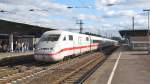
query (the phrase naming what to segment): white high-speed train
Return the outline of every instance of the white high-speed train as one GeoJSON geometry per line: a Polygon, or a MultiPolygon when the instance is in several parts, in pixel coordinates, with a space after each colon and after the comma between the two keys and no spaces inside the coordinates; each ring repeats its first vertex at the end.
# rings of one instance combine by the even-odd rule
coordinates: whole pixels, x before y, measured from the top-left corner
{"type": "Polygon", "coordinates": [[[40,39],[36,46],[35,52],[34,56],[35,60],[41,61],[52,62],[62,60],[64,57],[74,55],[78,55],[83,53],[86,52],[90,51],[95,50],[99,47],[111,45],[115,45],[119,42],[112,40],[108,39],[94,36],[82,34],[74,33],[66,31],[60,30],[51,30],[53,31],[48,31],[43,34],[40,39]]]}

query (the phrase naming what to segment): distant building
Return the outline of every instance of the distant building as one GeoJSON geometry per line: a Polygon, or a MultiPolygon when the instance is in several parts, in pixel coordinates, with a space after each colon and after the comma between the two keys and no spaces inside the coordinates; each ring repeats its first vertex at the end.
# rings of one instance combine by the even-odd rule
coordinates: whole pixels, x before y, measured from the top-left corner
{"type": "Polygon", "coordinates": [[[119,32],[122,37],[127,39],[128,40],[127,43],[132,50],[147,50],[148,48],[149,43],[150,41],[148,39],[149,35],[148,37],[148,30],[120,30],[119,32]]]}

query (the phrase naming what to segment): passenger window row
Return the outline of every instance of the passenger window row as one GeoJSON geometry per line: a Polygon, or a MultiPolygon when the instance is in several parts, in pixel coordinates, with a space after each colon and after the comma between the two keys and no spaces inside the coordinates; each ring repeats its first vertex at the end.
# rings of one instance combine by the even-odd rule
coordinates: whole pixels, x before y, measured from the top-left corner
{"type": "MultiPolygon", "coordinates": [[[[69,35],[69,41],[73,41],[73,36],[71,35],[69,35]]],[[[66,35],[63,39],[64,41],[68,40],[66,38],[66,35]]]]}
{"type": "MultiPolygon", "coordinates": [[[[69,35],[69,41],[73,41],[73,35],[69,35]]],[[[65,42],[67,39],[66,35],[63,39],[65,42]]],[[[86,37],[86,41],[89,41],[89,39],[90,38],[86,37]]]]}

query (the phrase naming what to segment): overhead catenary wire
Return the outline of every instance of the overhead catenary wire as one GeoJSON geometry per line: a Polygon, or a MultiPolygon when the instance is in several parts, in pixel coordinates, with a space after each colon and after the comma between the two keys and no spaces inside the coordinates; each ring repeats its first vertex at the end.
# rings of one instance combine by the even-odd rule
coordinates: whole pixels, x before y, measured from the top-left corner
{"type": "MultiPolygon", "coordinates": [[[[87,9],[91,11],[91,12],[88,12],[92,15],[95,15],[96,16],[94,12],[92,12],[92,10],[95,8],[90,4],[92,3],[88,4],[87,3],[85,4],[86,3],[81,0],[77,0],[78,2],[79,4],[80,2],[81,7],[85,8],[89,8],[87,9]]],[[[100,29],[96,28],[95,28],[98,34],[100,34],[100,29]]],[[[98,25],[94,25],[97,27],[98,27],[98,25]]],[[[93,28],[94,28],[94,27],[93,26],[93,28]]]]}

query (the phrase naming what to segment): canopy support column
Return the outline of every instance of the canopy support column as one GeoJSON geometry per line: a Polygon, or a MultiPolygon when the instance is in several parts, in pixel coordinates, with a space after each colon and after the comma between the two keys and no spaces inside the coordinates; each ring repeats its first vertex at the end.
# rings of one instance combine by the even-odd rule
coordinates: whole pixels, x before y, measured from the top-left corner
{"type": "Polygon", "coordinates": [[[10,52],[13,52],[13,46],[14,48],[13,43],[13,34],[12,32],[9,36],[9,48],[10,52]]]}

